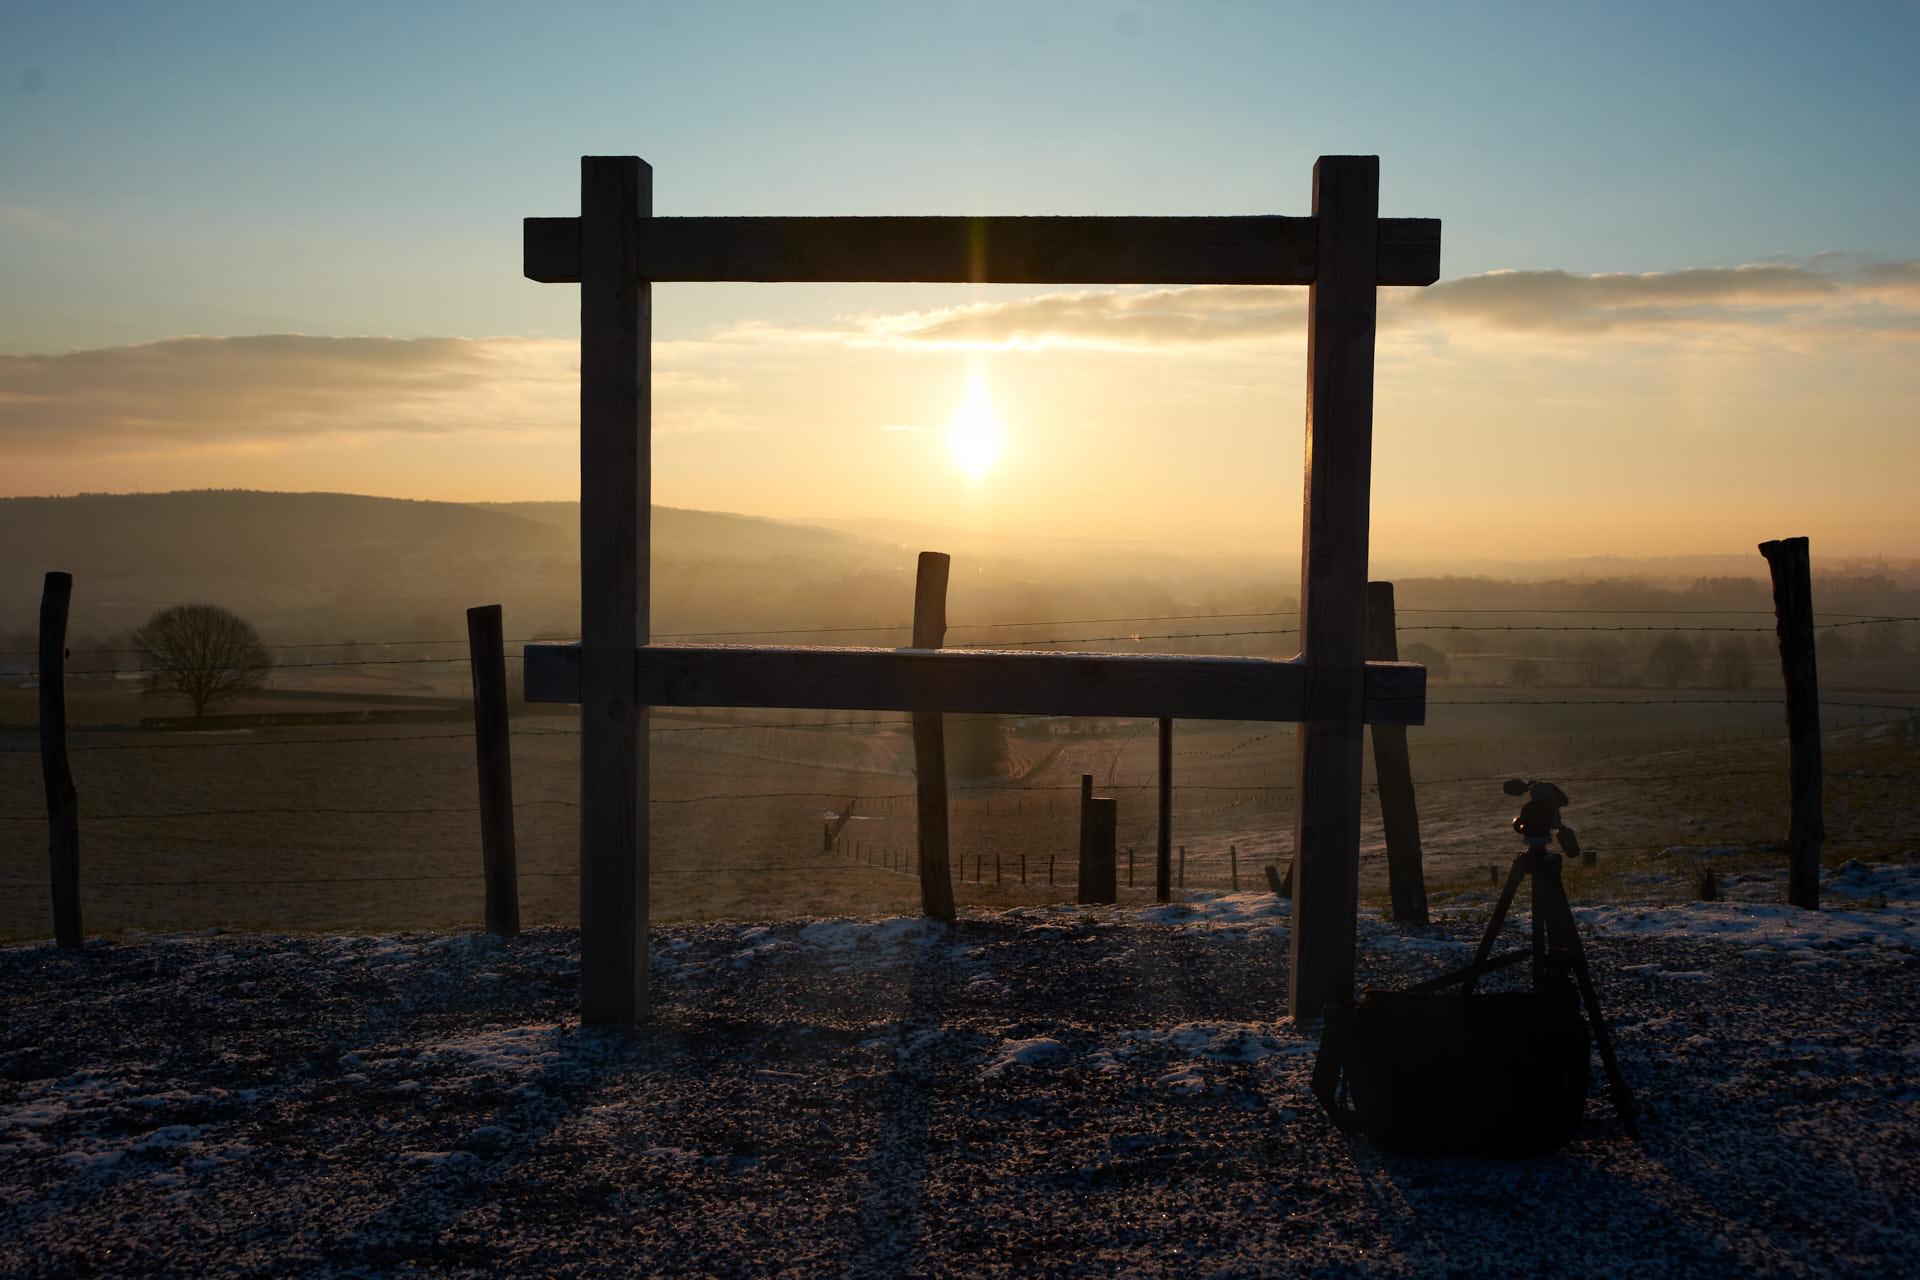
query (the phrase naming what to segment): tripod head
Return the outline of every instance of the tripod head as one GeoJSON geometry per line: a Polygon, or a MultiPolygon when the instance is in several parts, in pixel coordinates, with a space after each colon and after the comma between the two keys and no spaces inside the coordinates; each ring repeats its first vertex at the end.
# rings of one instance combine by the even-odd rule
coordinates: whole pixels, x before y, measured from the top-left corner
{"type": "Polygon", "coordinates": [[[1556,837],[1563,851],[1571,857],[1579,854],[1578,842],[1571,828],[1566,827],[1561,820],[1561,808],[1570,803],[1570,798],[1555,784],[1542,780],[1523,781],[1512,777],[1503,784],[1503,791],[1510,796],[1529,796],[1518,816],[1513,819],[1512,826],[1530,848],[1544,850],[1548,842],[1556,837]]]}

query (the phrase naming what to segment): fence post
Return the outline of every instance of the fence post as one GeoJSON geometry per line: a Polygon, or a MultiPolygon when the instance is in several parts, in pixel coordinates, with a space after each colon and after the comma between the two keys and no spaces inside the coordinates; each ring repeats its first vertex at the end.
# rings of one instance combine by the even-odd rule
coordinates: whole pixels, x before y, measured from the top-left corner
{"type": "Polygon", "coordinates": [[[1089,801],[1089,874],[1083,877],[1084,885],[1080,898],[1081,903],[1117,903],[1116,863],[1117,800],[1110,797],[1091,797],[1089,801]]]}
{"type": "Polygon", "coordinates": [[[1185,889],[1185,872],[1186,852],[1185,845],[1179,845],[1178,885],[1181,889],[1185,889]]]}
{"type": "MultiPolygon", "coordinates": [[[[1395,921],[1425,925],[1429,921],[1420,843],[1417,805],[1411,776],[1406,726],[1374,724],[1370,730],[1384,830],[1392,908],[1395,921]]],[[[1393,585],[1390,581],[1367,583],[1367,621],[1366,658],[1371,661],[1398,661],[1393,585]]]]}
{"type": "MultiPolygon", "coordinates": [[[[952,922],[956,914],[951,884],[947,776],[942,714],[938,712],[914,712],[911,718],[916,767],[918,862],[923,914],[935,919],[952,922]]],[[[936,649],[943,647],[946,625],[946,599],[951,557],[943,553],[923,551],[918,556],[914,603],[913,648],[936,649]]]]}
{"type": "Polygon", "coordinates": [[[648,1015],[649,859],[648,709],[639,703],[636,649],[650,640],[650,402],[651,284],[640,277],[641,221],[652,216],[651,168],[635,157],[583,157],[579,230],[580,327],[581,717],[580,899],[582,1023],[637,1023],[648,1015]]]}
{"type": "Polygon", "coordinates": [[[511,936],[519,934],[519,910],[517,894],[517,862],[503,633],[503,606],[496,604],[469,608],[467,615],[474,707],[485,898],[484,916],[486,933],[511,936]]]}
{"type": "Polygon", "coordinates": [[[1079,901],[1089,901],[1088,895],[1091,891],[1089,876],[1091,861],[1091,807],[1093,775],[1084,773],[1081,777],[1078,868],[1077,873],[1077,892],[1079,901]]]}
{"type": "Polygon", "coordinates": [[[1298,732],[1297,800],[1294,829],[1294,903],[1287,1010],[1297,1023],[1319,1019],[1325,1006],[1350,997],[1354,986],[1364,712],[1365,590],[1369,535],[1374,357],[1378,274],[1378,157],[1325,155],[1315,165],[1313,207],[1319,256],[1308,299],[1308,417],[1301,584],[1301,653],[1306,674],[1305,711],[1298,732]]]}
{"type": "Polygon", "coordinates": [[[1232,891],[1239,892],[1237,864],[1237,845],[1230,845],[1230,868],[1232,891]]]}
{"type": "Polygon", "coordinates": [[[80,949],[84,947],[79,887],[78,796],[72,779],[68,752],[65,695],[65,646],[73,576],[63,572],[46,572],[39,618],[39,673],[38,704],[40,749],[48,812],[52,907],[56,942],[61,948],[80,949]]]}
{"type": "Polygon", "coordinates": [[[1159,817],[1158,842],[1156,852],[1156,901],[1164,903],[1170,901],[1170,852],[1172,805],[1172,719],[1162,717],[1158,723],[1159,817]]]}
{"type": "Polygon", "coordinates": [[[1787,846],[1789,866],[1788,902],[1798,907],[1817,910],[1819,901],[1820,847],[1825,837],[1822,804],[1823,770],[1808,538],[1798,537],[1761,543],[1758,547],[1770,567],[1789,734],[1791,806],[1787,846]]]}
{"type": "Polygon", "coordinates": [[[1273,864],[1267,864],[1264,869],[1271,892],[1278,898],[1285,898],[1290,896],[1289,892],[1284,889],[1277,869],[1273,864]]]}

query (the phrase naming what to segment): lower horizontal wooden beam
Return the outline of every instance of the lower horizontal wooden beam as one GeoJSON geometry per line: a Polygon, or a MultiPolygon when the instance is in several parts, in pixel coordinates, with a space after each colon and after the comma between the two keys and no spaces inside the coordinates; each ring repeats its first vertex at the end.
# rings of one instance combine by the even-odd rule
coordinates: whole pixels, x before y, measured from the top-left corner
{"type": "MultiPolygon", "coordinates": [[[[696,645],[648,645],[636,651],[639,703],[652,706],[792,708],[915,712],[1103,716],[1296,722],[1304,719],[1307,669],[1301,662],[1243,657],[1007,651],[696,645]]],[[[1367,662],[1364,718],[1372,724],[1424,724],[1426,670],[1416,663],[1367,662]]],[[[576,702],[579,698],[580,646],[543,642],[525,646],[525,693],[530,702],[576,702]]]]}

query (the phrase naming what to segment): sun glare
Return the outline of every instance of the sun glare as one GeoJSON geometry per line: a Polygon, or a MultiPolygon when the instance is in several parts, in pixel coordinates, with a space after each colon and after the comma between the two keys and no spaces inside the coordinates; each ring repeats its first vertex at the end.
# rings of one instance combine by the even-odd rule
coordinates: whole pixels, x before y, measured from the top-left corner
{"type": "Polygon", "coordinates": [[[971,479],[979,480],[998,457],[1002,446],[1002,430],[988,397],[983,376],[976,371],[970,379],[966,396],[948,428],[949,448],[958,463],[971,479]]]}

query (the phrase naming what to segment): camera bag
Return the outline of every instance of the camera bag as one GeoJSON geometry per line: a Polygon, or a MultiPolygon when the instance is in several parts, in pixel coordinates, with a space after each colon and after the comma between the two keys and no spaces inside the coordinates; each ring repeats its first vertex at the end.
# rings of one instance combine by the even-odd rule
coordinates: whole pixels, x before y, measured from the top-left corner
{"type": "Polygon", "coordinates": [[[1591,1039],[1574,989],[1493,993],[1443,992],[1440,988],[1463,982],[1476,971],[1470,969],[1410,988],[1367,991],[1361,999],[1328,1008],[1313,1079],[1314,1091],[1342,1131],[1363,1133],[1381,1150],[1434,1155],[1522,1156],[1546,1154],[1566,1144],[1581,1125],[1587,1091],[1591,1039]]]}

